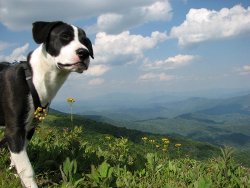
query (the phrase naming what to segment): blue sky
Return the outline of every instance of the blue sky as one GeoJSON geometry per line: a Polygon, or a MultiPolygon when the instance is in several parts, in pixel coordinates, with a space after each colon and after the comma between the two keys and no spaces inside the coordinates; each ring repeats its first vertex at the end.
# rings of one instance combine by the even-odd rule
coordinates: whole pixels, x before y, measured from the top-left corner
{"type": "Polygon", "coordinates": [[[23,60],[30,51],[38,46],[32,41],[31,28],[33,22],[39,20],[48,21],[61,20],[84,28],[93,43],[95,58],[91,63],[90,69],[82,74],[73,73],[60,91],[55,100],[59,101],[70,96],[80,100],[110,93],[137,93],[144,94],[162,92],[169,93],[180,92],[180,93],[205,91],[218,89],[223,90],[250,90],[249,82],[250,70],[250,0],[244,0],[129,0],[125,1],[119,0],[89,0],[81,1],[73,0],[69,1],[63,0],[52,1],[48,0],[41,1],[13,0],[0,0],[0,61],[23,60]]]}

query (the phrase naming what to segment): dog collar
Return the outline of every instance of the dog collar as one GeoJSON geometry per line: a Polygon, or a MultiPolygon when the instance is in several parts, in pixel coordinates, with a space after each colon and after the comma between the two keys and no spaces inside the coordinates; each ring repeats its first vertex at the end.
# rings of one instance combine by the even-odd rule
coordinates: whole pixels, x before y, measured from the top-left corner
{"type": "Polygon", "coordinates": [[[41,104],[41,102],[38,94],[33,83],[32,78],[33,75],[32,74],[31,67],[29,63],[30,62],[24,61],[19,62],[21,63],[25,73],[25,77],[30,91],[32,96],[34,106],[35,110],[35,112],[34,114],[36,119],[40,120],[41,122],[44,119],[47,114],[46,109],[49,105],[49,103],[48,103],[43,107],[41,104]]]}

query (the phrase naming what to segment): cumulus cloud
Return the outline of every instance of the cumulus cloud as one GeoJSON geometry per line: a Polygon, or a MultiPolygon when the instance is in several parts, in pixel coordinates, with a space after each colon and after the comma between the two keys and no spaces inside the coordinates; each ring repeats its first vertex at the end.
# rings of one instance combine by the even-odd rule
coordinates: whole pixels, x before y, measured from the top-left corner
{"type": "Polygon", "coordinates": [[[178,39],[179,46],[184,46],[192,44],[198,43],[209,40],[213,40],[226,38],[235,37],[241,34],[248,33],[250,32],[250,7],[246,8],[246,9],[240,5],[237,5],[231,8],[224,8],[218,11],[205,9],[206,8],[198,9],[190,9],[189,13],[186,16],[186,20],[182,24],[171,29],[170,36],[178,39]]]}
{"type": "Polygon", "coordinates": [[[164,0],[165,1],[157,1],[151,4],[146,6],[134,7],[125,11],[117,13],[107,13],[100,15],[97,19],[97,23],[95,26],[91,26],[90,30],[96,30],[105,32],[110,33],[118,33],[133,27],[144,24],[145,23],[153,21],[163,21],[170,20],[172,16],[172,10],[171,6],[168,1],[164,0]]]}
{"type": "Polygon", "coordinates": [[[198,59],[198,56],[190,55],[186,55],[181,54],[171,57],[166,58],[168,59],[162,60],[158,60],[152,63],[148,62],[144,63],[144,65],[143,65],[145,69],[164,69],[166,70],[171,69],[175,69],[189,65],[192,62],[198,59]]]}
{"type": "Polygon", "coordinates": [[[100,85],[104,83],[104,79],[100,78],[96,78],[91,80],[88,82],[89,85],[94,86],[100,85]]]}
{"type": "Polygon", "coordinates": [[[28,48],[29,48],[29,44],[27,42],[24,46],[20,47],[17,48],[13,50],[11,54],[6,56],[2,55],[0,55],[0,61],[6,61],[10,62],[19,61],[26,60],[26,56],[28,48]]]}
{"type": "Polygon", "coordinates": [[[128,63],[132,63],[136,62],[144,57],[144,51],[148,50],[156,46],[160,42],[166,41],[167,37],[166,33],[161,33],[157,31],[156,32],[152,32],[151,36],[145,37],[141,35],[131,35],[129,31],[125,31],[117,35],[110,35],[104,32],[101,32],[96,35],[94,46],[95,56],[95,60],[94,60],[96,64],[103,64],[103,63],[115,65],[122,65],[128,63]]]}
{"type": "Polygon", "coordinates": [[[165,73],[157,73],[149,72],[151,73],[146,73],[140,76],[139,79],[139,80],[146,81],[154,80],[167,81],[175,79],[175,76],[169,75],[168,75],[165,73]]]}
{"type": "Polygon", "coordinates": [[[107,72],[110,68],[106,65],[100,64],[98,65],[91,65],[87,72],[86,71],[86,75],[91,76],[100,76],[107,72]]]}
{"type": "Polygon", "coordinates": [[[171,7],[168,0],[136,0],[138,1],[130,0],[123,1],[111,0],[102,1],[98,0],[87,0],[83,1],[75,0],[67,1],[69,0],[52,1],[48,0],[38,1],[31,1],[21,0],[17,1],[1,0],[0,15],[0,21],[11,30],[19,30],[30,29],[31,23],[37,20],[63,20],[70,22],[83,19],[86,20],[101,15],[98,19],[99,23],[96,25],[99,27],[103,27],[106,29],[115,29],[119,26],[127,26],[122,29],[153,20],[165,20],[171,18],[171,7]],[[118,19],[115,15],[120,15],[122,19],[118,19]],[[119,25],[112,25],[112,23],[116,23],[119,25]],[[112,18],[110,21],[106,20],[112,18]],[[60,14],[55,14],[56,12],[60,14]]]}

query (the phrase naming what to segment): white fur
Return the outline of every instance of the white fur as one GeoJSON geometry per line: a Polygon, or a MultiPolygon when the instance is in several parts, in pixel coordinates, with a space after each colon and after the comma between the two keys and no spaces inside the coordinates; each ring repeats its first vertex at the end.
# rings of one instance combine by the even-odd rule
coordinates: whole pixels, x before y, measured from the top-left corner
{"type": "Polygon", "coordinates": [[[41,46],[38,48],[32,53],[30,61],[33,73],[33,82],[35,87],[37,91],[42,105],[44,106],[49,103],[51,103],[51,101],[55,96],[57,92],[67,78],[70,72],[62,71],[58,69],[55,62],[53,57],[46,53],[43,45],[39,45],[41,46]]]}
{"type": "Polygon", "coordinates": [[[34,172],[32,166],[30,162],[26,151],[26,146],[22,151],[17,154],[18,153],[12,153],[11,151],[11,159],[12,165],[15,165],[17,172],[21,180],[23,185],[27,188],[36,188],[38,187],[35,181],[34,174],[34,172]]]}

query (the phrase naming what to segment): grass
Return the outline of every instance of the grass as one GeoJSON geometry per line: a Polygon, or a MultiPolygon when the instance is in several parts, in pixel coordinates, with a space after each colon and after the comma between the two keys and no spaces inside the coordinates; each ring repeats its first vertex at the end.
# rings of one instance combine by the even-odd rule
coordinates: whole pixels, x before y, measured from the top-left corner
{"type": "MultiPolygon", "coordinates": [[[[130,131],[120,128],[116,128],[109,125],[87,120],[80,117],[74,117],[74,126],[71,126],[70,118],[58,113],[57,115],[49,115],[45,122],[38,128],[28,147],[28,152],[33,166],[36,173],[36,178],[39,186],[55,188],[60,187],[103,187],[136,187],[141,188],[150,187],[154,188],[167,187],[192,187],[196,188],[217,187],[250,187],[250,173],[249,169],[242,166],[235,162],[232,149],[226,147],[221,150],[218,156],[218,150],[210,145],[181,139],[130,131]],[[134,136],[120,137],[121,131],[125,134],[134,136]]],[[[16,178],[14,170],[7,170],[10,163],[8,149],[0,149],[0,187],[8,188],[21,187],[19,178],[16,178]]]]}

